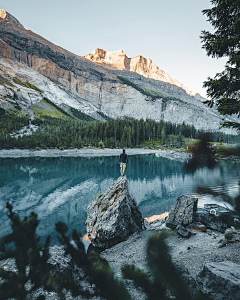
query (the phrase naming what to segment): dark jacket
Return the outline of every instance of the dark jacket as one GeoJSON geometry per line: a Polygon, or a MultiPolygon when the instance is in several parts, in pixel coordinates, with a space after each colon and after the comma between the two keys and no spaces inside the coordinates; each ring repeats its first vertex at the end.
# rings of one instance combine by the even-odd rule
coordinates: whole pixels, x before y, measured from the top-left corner
{"type": "Polygon", "coordinates": [[[119,162],[126,163],[128,163],[128,155],[125,153],[121,153],[119,158],[119,162]]]}

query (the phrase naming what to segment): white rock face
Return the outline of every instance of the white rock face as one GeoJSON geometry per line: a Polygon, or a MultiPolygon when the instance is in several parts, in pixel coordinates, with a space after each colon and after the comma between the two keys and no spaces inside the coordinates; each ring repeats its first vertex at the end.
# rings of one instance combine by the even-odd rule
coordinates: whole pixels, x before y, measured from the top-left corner
{"type": "Polygon", "coordinates": [[[97,107],[73,93],[60,84],[54,82],[39,73],[24,65],[8,59],[0,58],[0,76],[8,82],[3,85],[0,85],[0,106],[7,108],[16,105],[20,105],[24,109],[31,113],[31,109],[33,105],[39,104],[44,97],[48,99],[61,108],[68,107],[72,107],[94,118],[102,120],[103,119],[98,113],[97,107]],[[42,92],[29,88],[23,86],[15,80],[15,77],[24,83],[29,82],[38,88],[42,92]]]}

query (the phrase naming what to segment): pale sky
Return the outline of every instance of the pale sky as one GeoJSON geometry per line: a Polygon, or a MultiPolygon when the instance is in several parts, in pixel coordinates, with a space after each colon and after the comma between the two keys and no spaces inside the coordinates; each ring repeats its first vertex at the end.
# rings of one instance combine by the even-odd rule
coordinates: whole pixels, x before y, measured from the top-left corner
{"type": "Polygon", "coordinates": [[[201,11],[206,8],[211,8],[210,0],[150,0],[146,1],[140,0],[123,0],[119,1],[111,0],[70,0],[66,1],[44,0],[39,1],[25,0],[18,1],[14,0],[6,0],[1,3],[0,8],[4,9],[17,18],[24,26],[54,43],[78,55],[86,55],[96,48],[101,48],[107,51],[123,50],[129,58],[139,55],[149,58],[160,68],[192,90],[206,96],[205,90],[201,87],[208,76],[212,77],[223,70],[226,59],[214,59],[206,56],[205,50],[201,48],[200,37],[201,30],[211,30],[212,28],[201,11]]]}

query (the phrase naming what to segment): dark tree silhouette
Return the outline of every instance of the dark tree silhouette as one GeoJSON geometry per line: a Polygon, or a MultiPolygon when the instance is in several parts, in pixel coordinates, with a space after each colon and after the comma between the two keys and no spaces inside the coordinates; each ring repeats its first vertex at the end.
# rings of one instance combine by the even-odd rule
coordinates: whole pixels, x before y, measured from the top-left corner
{"type": "MultiPolygon", "coordinates": [[[[221,114],[228,115],[237,114],[239,118],[240,112],[240,45],[239,41],[240,35],[240,2],[237,0],[211,0],[212,8],[203,10],[203,14],[207,16],[207,19],[213,27],[215,31],[211,33],[208,31],[202,31],[201,39],[203,47],[206,51],[208,56],[219,58],[226,57],[228,58],[225,69],[222,73],[218,73],[213,79],[209,77],[207,81],[204,82],[204,85],[207,89],[207,94],[211,100],[206,102],[211,106],[216,105],[218,110],[221,114]]],[[[224,126],[231,126],[240,129],[240,124],[233,122],[226,122],[224,126]]]]}
{"type": "MultiPolygon", "coordinates": [[[[6,236],[1,239],[0,248],[1,253],[0,260],[10,258],[14,259],[16,266],[16,272],[12,271],[6,271],[2,268],[0,268],[0,276],[3,280],[0,285],[0,299],[5,299],[12,298],[22,300],[26,300],[27,296],[31,296],[33,292],[42,286],[47,290],[53,290],[53,277],[51,274],[51,266],[46,262],[49,258],[49,249],[50,237],[47,238],[44,246],[40,246],[39,239],[35,233],[38,225],[37,215],[33,213],[28,217],[25,217],[22,221],[13,211],[13,207],[7,202],[7,206],[9,213],[8,215],[11,221],[12,233],[6,236]],[[28,288],[26,290],[26,284],[28,284],[28,288]]],[[[45,299],[42,295],[39,299],[45,299]]]]}

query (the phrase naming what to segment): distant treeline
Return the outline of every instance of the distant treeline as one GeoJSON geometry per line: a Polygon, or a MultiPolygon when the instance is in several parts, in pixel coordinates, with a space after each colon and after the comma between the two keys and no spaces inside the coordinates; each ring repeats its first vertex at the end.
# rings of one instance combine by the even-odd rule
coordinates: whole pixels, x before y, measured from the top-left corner
{"type": "MultiPolygon", "coordinates": [[[[0,115],[0,148],[52,148],[56,147],[62,149],[74,147],[79,148],[86,146],[109,147],[109,148],[122,147],[135,147],[144,145],[149,141],[157,141],[158,145],[182,143],[184,137],[196,139],[200,136],[202,132],[198,130],[193,126],[185,124],[178,125],[163,121],[157,122],[150,119],[145,120],[123,119],[110,120],[106,122],[96,121],[87,121],[70,118],[62,119],[47,117],[37,117],[32,123],[39,126],[37,131],[30,135],[26,135],[17,138],[9,134],[18,130],[29,123],[29,117],[20,113],[9,113],[6,111],[0,115]]],[[[230,135],[224,135],[218,132],[210,132],[210,141],[216,142],[220,141],[230,143],[236,143],[236,136],[230,135]]]]}

